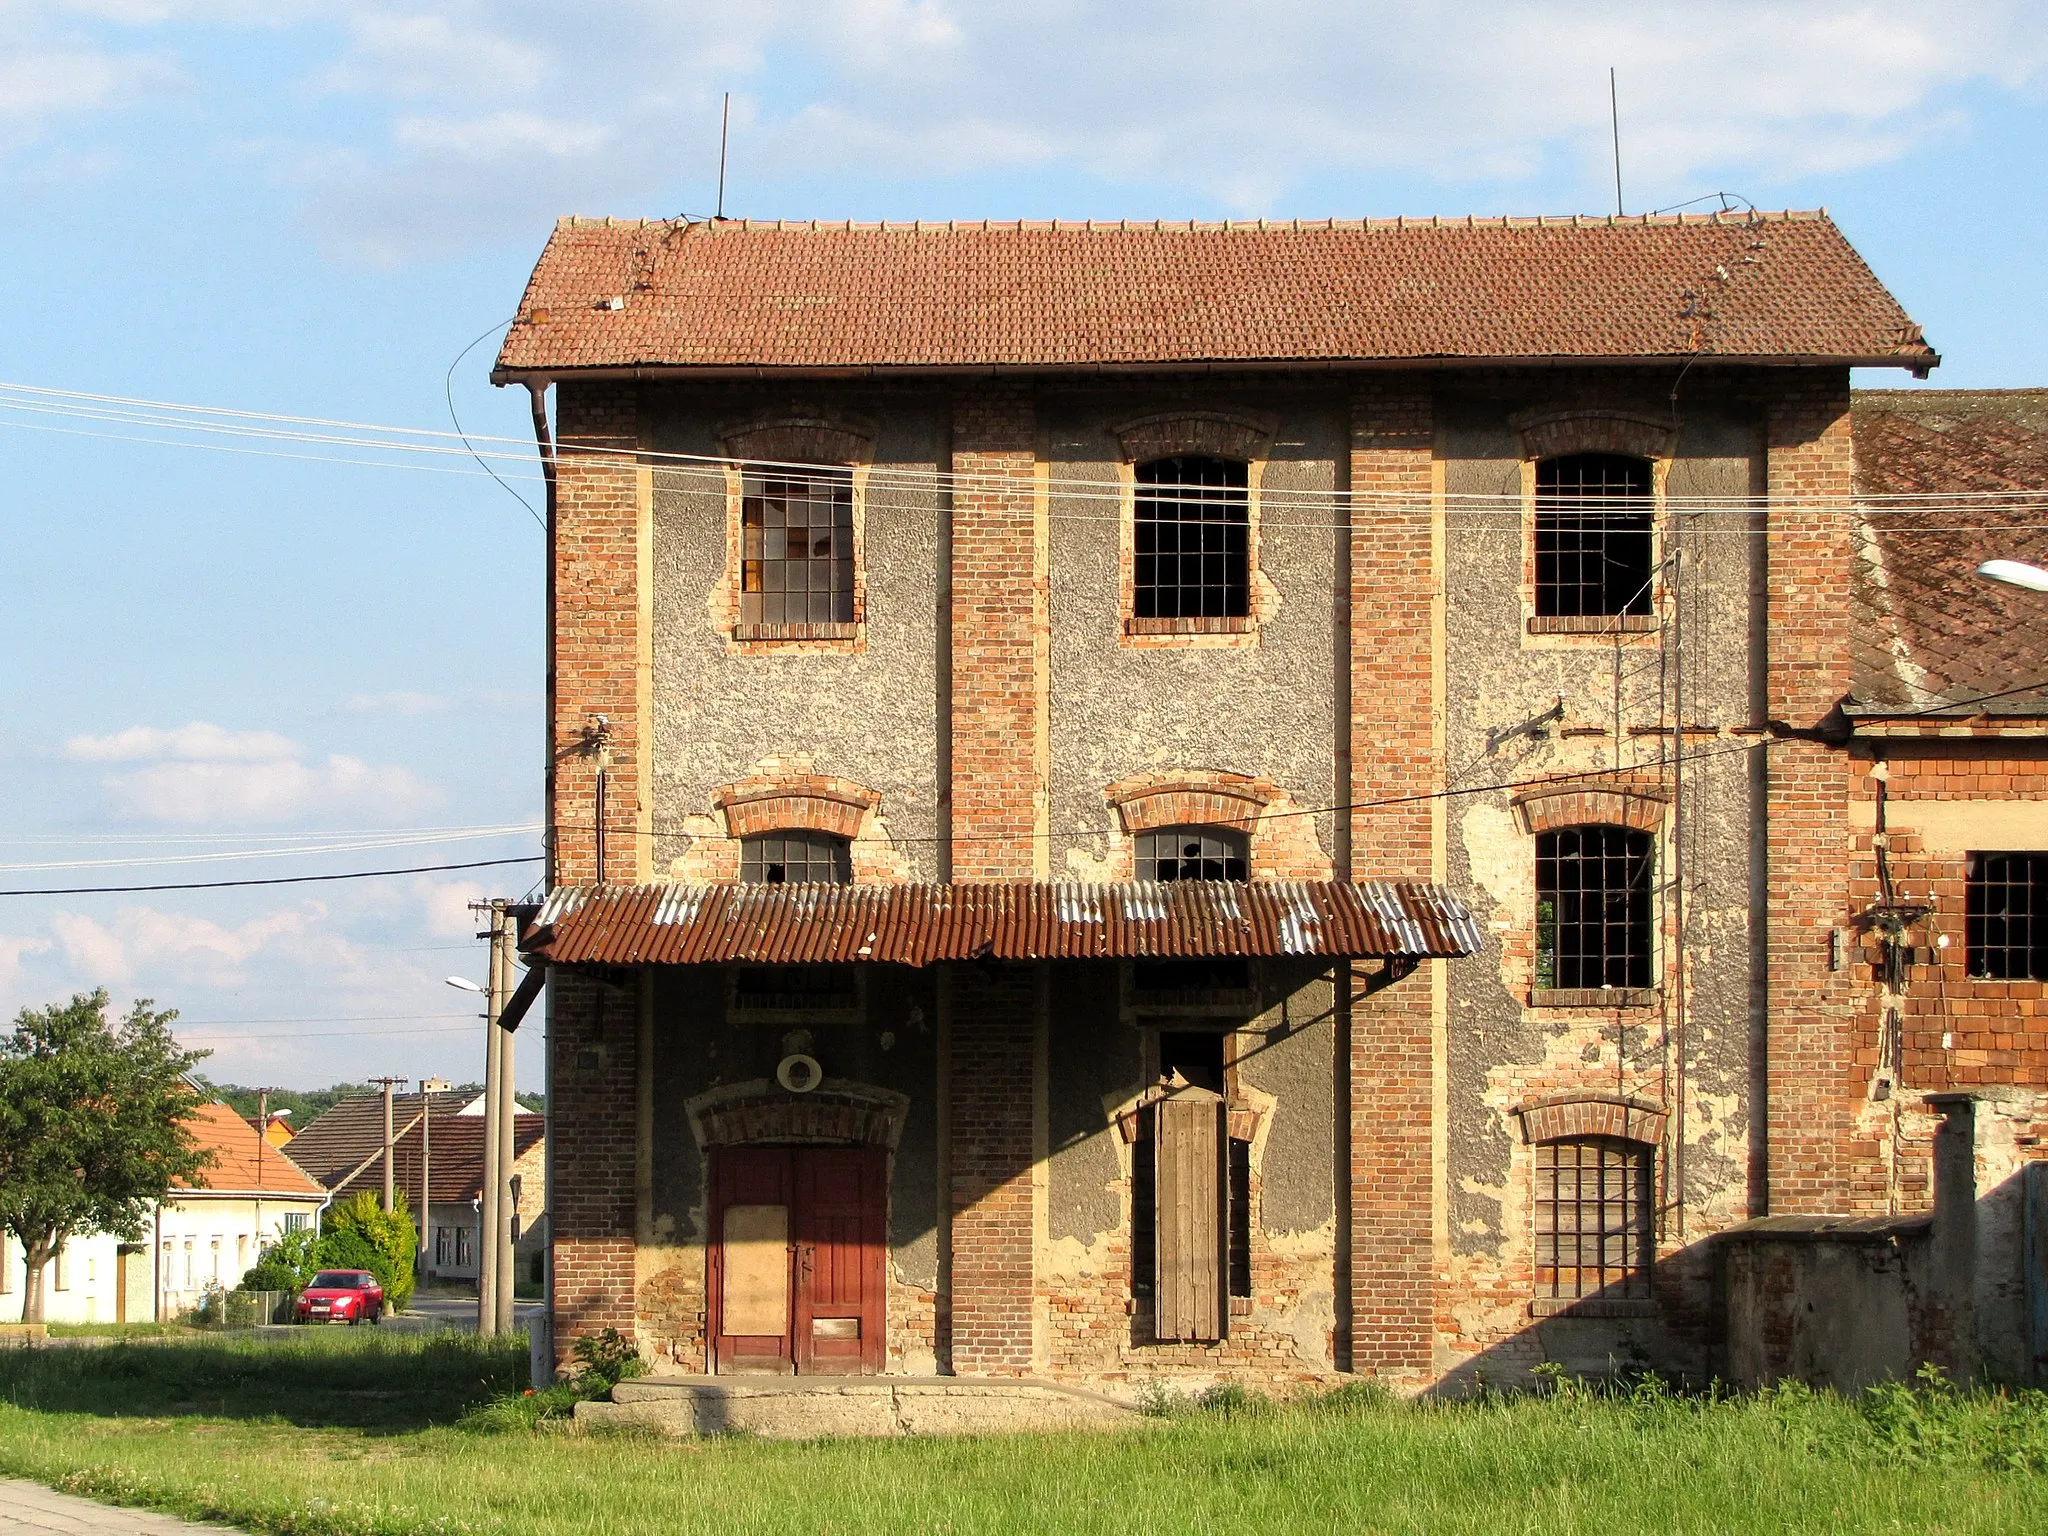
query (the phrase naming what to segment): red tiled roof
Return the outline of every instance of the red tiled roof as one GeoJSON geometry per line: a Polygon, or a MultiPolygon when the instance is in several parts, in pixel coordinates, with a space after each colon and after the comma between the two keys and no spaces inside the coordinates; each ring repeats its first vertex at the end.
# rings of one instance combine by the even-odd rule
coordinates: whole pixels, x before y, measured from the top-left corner
{"type": "Polygon", "coordinates": [[[629,887],[557,888],[541,911],[526,946],[556,963],[637,964],[878,962],[920,966],[944,960],[999,960],[1286,956],[1458,958],[1480,949],[1483,937],[1465,904],[1442,888],[1417,882],[1192,882],[1079,884],[1027,883],[864,885],[648,885],[629,887]]]}
{"type": "Polygon", "coordinates": [[[497,378],[588,369],[853,369],[956,370],[1455,359],[1656,359],[1694,355],[1842,360],[1924,367],[1939,361],[1918,330],[1825,214],[1785,213],[1752,221],[1719,216],[1203,225],[983,224],[906,226],[562,220],[545,248],[499,356],[497,378]]]}
{"type": "Polygon", "coordinates": [[[1857,491],[1865,499],[1863,552],[1854,571],[1860,623],[1853,705],[1862,713],[1898,713],[1958,707],[1968,714],[2048,716],[2048,688],[2008,692],[2048,677],[2048,596],[2006,587],[1975,575],[1977,565],[1991,558],[2048,565],[2048,390],[2002,391],[1863,391],[1853,398],[1857,491]],[[1924,498],[1933,504],[1889,510],[1885,497],[1924,498]]]}
{"type": "MultiPolygon", "coordinates": [[[[445,1118],[435,1115],[425,1149],[430,1171],[432,1203],[441,1204],[466,1202],[480,1195],[483,1181],[483,1141],[486,1122],[482,1115],[458,1115],[445,1118]]],[[[409,1133],[394,1138],[393,1166],[395,1187],[417,1206],[423,1145],[417,1125],[409,1133]]],[[[514,1115],[514,1157],[523,1156],[545,1136],[545,1115],[522,1113],[514,1115]]],[[[383,1175],[380,1158],[334,1187],[337,1195],[381,1188],[383,1175]]],[[[378,1139],[363,1155],[375,1152],[381,1147],[381,1119],[378,1139]]]]}
{"type": "Polygon", "coordinates": [[[263,1144],[256,1130],[233,1109],[217,1102],[200,1104],[185,1121],[195,1143],[215,1153],[215,1161],[193,1181],[175,1180],[176,1189],[323,1196],[326,1191],[279,1149],[263,1144]]]}

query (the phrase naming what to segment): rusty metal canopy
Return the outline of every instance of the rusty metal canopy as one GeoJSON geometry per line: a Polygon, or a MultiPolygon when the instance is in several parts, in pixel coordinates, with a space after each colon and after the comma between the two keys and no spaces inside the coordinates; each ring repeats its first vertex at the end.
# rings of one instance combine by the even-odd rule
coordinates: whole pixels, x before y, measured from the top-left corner
{"type": "Polygon", "coordinates": [[[1457,958],[1480,949],[1483,937],[1465,903],[1439,886],[1418,882],[1000,883],[868,885],[654,885],[556,888],[523,941],[528,954],[559,964],[882,963],[922,966],[941,961],[1238,957],[1457,958]]]}

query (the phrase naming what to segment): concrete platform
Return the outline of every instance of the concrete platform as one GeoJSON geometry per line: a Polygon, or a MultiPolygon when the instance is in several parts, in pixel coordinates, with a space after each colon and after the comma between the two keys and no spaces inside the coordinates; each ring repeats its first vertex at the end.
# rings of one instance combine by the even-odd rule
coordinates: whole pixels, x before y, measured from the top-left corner
{"type": "Polygon", "coordinates": [[[743,1432],[775,1439],[983,1434],[1126,1428],[1147,1422],[1134,1408],[1103,1395],[1048,1382],[929,1377],[644,1377],[619,1383],[609,1400],[578,1403],[574,1417],[578,1428],[618,1425],[641,1426],[679,1437],[743,1432]]]}

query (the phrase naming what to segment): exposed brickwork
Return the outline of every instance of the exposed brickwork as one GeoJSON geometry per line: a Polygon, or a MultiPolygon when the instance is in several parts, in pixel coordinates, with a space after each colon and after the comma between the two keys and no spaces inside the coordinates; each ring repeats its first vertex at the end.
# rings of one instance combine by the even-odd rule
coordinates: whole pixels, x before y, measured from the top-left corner
{"type": "Polygon", "coordinates": [[[1198,454],[1248,461],[1264,458],[1278,426],[1274,419],[1266,417],[1255,418],[1231,413],[1211,411],[1184,411],[1152,415],[1118,424],[1113,428],[1127,463],[1140,464],[1163,457],[1198,454]]]}
{"type": "Polygon", "coordinates": [[[1609,453],[1651,460],[1670,459],[1676,445],[1677,433],[1669,421],[1659,421],[1643,416],[1598,410],[1569,410],[1540,413],[1519,418],[1515,424],[1524,458],[1535,460],[1577,453],[1609,453]]]}
{"type": "Polygon", "coordinates": [[[965,880],[1032,879],[1046,859],[1041,838],[1047,624],[1043,535],[1039,522],[1035,413],[1029,392],[1020,389],[961,396],[954,403],[953,501],[951,787],[954,877],[965,880]]]}
{"type": "MultiPolygon", "coordinates": [[[[1353,400],[1350,457],[1353,506],[1350,542],[1350,804],[1351,875],[1358,879],[1426,877],[1433,863],[1432,810],[1426,801],[1365,806],[1365,802],[1426,795],[1442,782],[1433,729],[1433,602],[1440,577],[1434,566],[1430,499],[1434,488],[1434,412],[1429,395],[1389,388],[1363,391],[1353,400]]],[[[1434,1321],[1433,1062],[1431,993],[1425,976],[1356,997],[1341,1015],[1349,1021],[1350,1367],[1361,1372],[1418,1373],[1431,1365],[1434,1321]]]]}
{"type": "Polygon", "coordinates": [[[1524,1106],[1519,1113],[1526,1142],[1533,1143],[1583,1136],[1608,1136],[1655,1144],[1662,1140],[1666,1116],[1660,1107],[1638,1100],[1578,1093],[1524,1106]]]}
{"type": "MultiPolygon", "coordinates": [[[[1887,1183],[1877,1142],[1857,1124],[1862,1085],[1853,1066],[1856,1004],[1847,976],[1827,969],[1829,930],[1845,918],[1842,872],[1848,860],[1847,779],[1838,749],[1793,735],[1768,749],[1768,1041],[1769,1207],[1772,1215],[1807,1212],[1874,1213],[1884,1210],[1887,1183]]],[[[1768,412],[1768,708],[1771,718],[1799,733],[1821,729],[1850,690],[1853,611],[1851,604],[1853,455],[1847,370],[1815,370],[1803,384],[1776,397],[1768,412]]]]}
{"type": "Polygon", "coordinates": [[[991,971],[971,964],[953,967],[951,1068],[952,1168],[950,1353],[953,1370],[960,1375],[1023,1375],[1033,1367],[1034,1230],[1033,1143],[1034,986],[1032,966],[1006,965],[991,971]]]}
{"type": "Polygon", "coordinates": [[[1251,879],[1258,880],[1327,880],[1333,878],[1332,860],[1316,839],[1315,821],[1281,787],[1269,780],[1214,770],[1169,768],[1138,774],[1105,788],[1104,799],[1117,815],[1112,829],[1109,865],[1113,878],[1132,878],[1134,870],[1133,837],[1143,831],[1178,825],[1214,825],[1238,827],[1249,835],[1251,879]]]}
{"type": "Polygon", "coordinates": [[[564,382],[559,388],[555,561],[555,803],[551,808],[557,884],[587,883],[596,878],[596,757],[585,749],[585,733],[593,715],[605,715],[609,732],[606,880],[629,883],[639,878],[638,816],[646,756],[637,712],[640,613],[637,480],[638,396],[635,386],[564,382]]]}
{"type": "Polygon", "coordinates": [[[1669,790],[1661,786],[1649,791],[1608,780],[1577,786],[1562,784],[1521,792],[1511,800],[1525,829],[1532,834],[1563,827],[1586,825],[1618,825],[1653,833],[1661,831],[1668,809],[1669,790]]]}
{"type": "Polygon", "coordinates": [[[576,1338],[611,1326],[632,1334],[636,1308],[635,1189],[635,1104],[636,998],[633,988],[607,984],[589,975],[557,968],[551,974],[553,1004],[548,1046],[553,1056],[551,1117],[555,1144],[551,1221],[554,1339],[558,1361],[568,1361],[576,1338]]]}

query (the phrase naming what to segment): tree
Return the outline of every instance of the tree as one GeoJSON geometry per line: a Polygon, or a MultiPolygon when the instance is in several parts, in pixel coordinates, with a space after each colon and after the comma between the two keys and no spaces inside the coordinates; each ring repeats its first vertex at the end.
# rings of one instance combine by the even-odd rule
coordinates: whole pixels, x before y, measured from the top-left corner
{"type": "Polygon", "coordinates": [[[325,1231],[317,1250],[322,1267],[367,1269],[376,1275],[385,1292],[387,1306],[394,1312],[402,1309],[411,1296],[415,1285],[414,1262],[418,1235],[402,1192],[396,1197],[393,1211],[385,1213],[375,1195],[366,1190],[329,1209],[325,1231]]]}
{"type": "Polygon", "coordinates": [[[185,1122],[201,1098],[184,1076],[206,1053],[182,1050],[168,1030],[176,1014],[140,999],[120,1023],[109,1022],[107,993],[99,990],[44,1009],[23,1009],[0,1044],[0,1223],[22,1243],[26,1270],[23,1321],[43,1320],[43,1269],[66,1239],[98,1230],[132,1242],[141,1236],[149,1212],[176,1180],[195,1181],[213,1156],[196,1145],[185,1122]]]}

